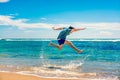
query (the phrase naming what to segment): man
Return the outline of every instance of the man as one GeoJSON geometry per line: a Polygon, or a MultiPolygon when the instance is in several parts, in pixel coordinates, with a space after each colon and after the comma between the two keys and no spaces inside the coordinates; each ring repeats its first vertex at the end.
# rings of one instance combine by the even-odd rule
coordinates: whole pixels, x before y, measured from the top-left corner
{"type": "Polygon", "coordinates": [[[79,53],[80,53],[84,50],[80,50],[75,47],[72,43],[71,41],[66,40],[66,37],[70,34],[77,31],[84,30],[86,29],[84,28],[75,28],[71,26],[67,28],[58,28],[52,27],[53,30],[61,30],[61,31],[58,36],[57,38],[58,42],[59,45],[55,44],[52,42],[49,43],[50,46],[53,46],[61,50],[63,45],[65,44],[69,44],[68,45],[79,53]]]}

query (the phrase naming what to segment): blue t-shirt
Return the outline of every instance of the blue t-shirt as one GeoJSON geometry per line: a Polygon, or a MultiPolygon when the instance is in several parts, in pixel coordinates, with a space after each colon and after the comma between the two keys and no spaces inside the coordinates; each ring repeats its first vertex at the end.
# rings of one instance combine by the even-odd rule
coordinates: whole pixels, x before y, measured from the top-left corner
{"type": "Polygon", "coordinates": [[[57,38],[57,39],[61,39],[65,40],[67,35],[69,35],[71,30],[72,29],[67,28],[63,28],[63,29],[59,34],[57,38]]]}

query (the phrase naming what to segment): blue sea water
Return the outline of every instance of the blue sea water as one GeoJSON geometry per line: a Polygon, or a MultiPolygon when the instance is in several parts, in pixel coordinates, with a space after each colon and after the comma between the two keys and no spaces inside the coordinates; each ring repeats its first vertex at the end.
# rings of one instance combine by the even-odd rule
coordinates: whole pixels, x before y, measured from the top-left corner
{"type": "MultiPolygon", "coordinates": [[[[76,78],[78,79],[82,77],[83,78],[103,80],[119,80],[120,74],[120,39],[71,39],[71,40],[76,47],[82,50],[85,50],[80,54],[79,54],[73,50],[70,46],[66,45],[64,45],[62,50],[59,50],[53,47],[48,45],[50,41],[50,39],[22,39],[16,38],[18,39],[12,38],[14,39],[1,39],[0,42],[0,71],[20,72],[21,73],[28,74],[32,74],[45,77],[49,77],[68,78],[76,78]]],[[[57,43],[56,39],[52,41],[55,43],[57,43]]]]}

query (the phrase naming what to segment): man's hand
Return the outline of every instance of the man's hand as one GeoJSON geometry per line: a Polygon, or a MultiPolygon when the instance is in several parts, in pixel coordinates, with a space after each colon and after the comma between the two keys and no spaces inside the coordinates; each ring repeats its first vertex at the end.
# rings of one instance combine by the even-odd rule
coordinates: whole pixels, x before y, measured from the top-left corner
{"type": "Polygon", "coordinates": [[[74,30],[73,28],[71,32],[77,32],[75,31],[85,30],[87,28],[75,28],[74,30]]]}
{"type": "Polygon", "coordinates": [[[53,30],[55,30],[55,27],[52,27],[53,30]]]}
{"type": "Polygon", "coordinates": [[[52,27],[53,30],[62,30],[64,28],[58,28],[52,27]]]}
{"type": "Polygon", "coordinates": [[[85,30],[87,28],[80,28],[80,30],[85,30]]]}

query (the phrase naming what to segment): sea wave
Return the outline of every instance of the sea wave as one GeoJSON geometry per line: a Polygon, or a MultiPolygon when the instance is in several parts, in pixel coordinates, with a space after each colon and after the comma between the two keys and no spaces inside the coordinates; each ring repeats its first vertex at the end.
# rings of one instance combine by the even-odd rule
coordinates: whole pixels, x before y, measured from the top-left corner
{"type": "MultiPolygon", "coordinates": [[[[53,41],[58,39],[52,38],[7,38],[3,39],[5,38],[0,38],[0,41],[53,41]]],[[[108,38],[104,39],[93,39],[95,38],[90,39],[92,38],[88,39],[90,38],[84,39],[80,39],[76,38],[78,39],[69,39],[67,40],[74,41],[98,41],[96,42],[104,41],[115,42],[119,42],[120,40],[119,38],[114,38],[116,39],[112,38],[114,39],[106,39],[108,38]]]]}
{"type": "Polygon", "coordinates": [[[74,79],[72,80],[76,79],[80,80],[78,79],[82,79],[85,80],[83,79],[88,80],[118,80],[120,79],[116,76],[112,76],[105,74],[101,73],[97,74],[99,73],[78,73],[69,71],[65,71],[57,69],[55,70],[51,70],[40,67],[32,67],[31,70],[22,70],[22,69],[18,71],[0,71],[1,72],[7,73],[11,73],[12,72],[13,73],[25,75],[35,76],[43,78],[48,78],[63,79],[67,80],[71,79],[69,80],[74,79]]]}

